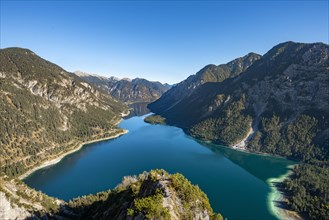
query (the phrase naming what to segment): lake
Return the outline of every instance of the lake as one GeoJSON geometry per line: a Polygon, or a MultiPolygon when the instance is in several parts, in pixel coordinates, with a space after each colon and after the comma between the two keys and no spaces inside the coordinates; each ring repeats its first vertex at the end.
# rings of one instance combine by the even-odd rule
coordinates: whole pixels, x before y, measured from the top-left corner
{"type": "Polygon", "coordinates": [[[116,139],[86,145],[80,150],[63,158],[60,162],[52,166],[38,170],[23,180],[28,185],[47,194],[67,201],[72,198],[113,188],[121,181],[123,176],[137,174],[161,167],[171,173],[180,172],[194,184],[198,185],[208,196],[214,211],[219,212],[228,220],[241,219],[278,219],[271,212],[269,202],[269,194],[271,190],[267,182],[269,178],[276,178],[288,172],[287,166],[295,163],[285,159],[246,153],[233,150],[226,147],[198,141],[186,135],[180,128],[169,126],[148,124],[143,121],[144,117],[132,117],[121,122],[119,126],[130,132],[116,139]]]}

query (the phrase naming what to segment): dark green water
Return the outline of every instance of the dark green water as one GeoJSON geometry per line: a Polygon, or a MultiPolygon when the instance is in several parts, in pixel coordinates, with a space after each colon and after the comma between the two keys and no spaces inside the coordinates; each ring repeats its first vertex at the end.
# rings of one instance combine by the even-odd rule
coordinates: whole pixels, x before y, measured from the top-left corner
{"type": "Polygon", "coordinates": [[[186,176],[193,184],[198,184],[203,191],[207,194],[214,210],[221,213],[226,219],[275,219],[268,207],[268,196],[270,189],[265,180],[277,177],[287,172],[287,166],[294,163],[284,159],[262,156],[240,152],[223,147],[199,142],[187,136],[180,128],[160,125],[150,125],[143,122],[143,117],[134,117],[121,122],[120,127],[128,129],[129,133],[116,139],[87,145],[79,151],[67,156],[58,164],[36,171],[24,180],[26,184],[51,196],[57,197],[64,200],[68,200],[72,198],[113,188],[120,182],[123,176],[136,174],[156,168],[162,168],[171,173],[179,172],[186,176]]]}

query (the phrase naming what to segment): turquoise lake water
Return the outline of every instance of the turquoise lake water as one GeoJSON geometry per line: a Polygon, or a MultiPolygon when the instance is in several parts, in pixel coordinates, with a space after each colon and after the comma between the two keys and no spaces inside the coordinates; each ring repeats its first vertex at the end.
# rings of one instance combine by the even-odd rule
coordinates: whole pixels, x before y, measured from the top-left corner
{"type": "Polygon", "coordinates": [[[33,173],[24,180],[26,184],[47,194],[67,201],[72,198],[113,188],[120,182],[123,176],[137,174],[157,168],[162,168],[171,173],[180,172],[194,184],[198,185],[208,196],[214,211],[219,212],[228,220],[241,219],[278,219],[272,214],[268,204],[268,195],[271,190],[266,181],[270,178],[275,178],[285,174],[288,170],[287,166],[295,163],[284,159],[267,156],[263,156],[236,151],[225,147],[198,141],[188,136],[179,128],[171,126],[151,125],[144,122],[142,117],[134,117],[122,121],[119,126],[130,131],[126,134],[116,139],[86,145],[79,151],[67,156],[55,165],[41,169],[33,173]]]}

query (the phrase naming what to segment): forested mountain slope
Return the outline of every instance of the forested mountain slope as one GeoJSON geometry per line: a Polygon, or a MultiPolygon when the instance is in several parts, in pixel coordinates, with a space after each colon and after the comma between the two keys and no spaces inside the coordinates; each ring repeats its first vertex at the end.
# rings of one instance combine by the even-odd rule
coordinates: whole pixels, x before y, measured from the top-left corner
{"type": "Polygon", "coordinates": [[[1,114],[0,121],[0,156],[1,172],[10,176],[17,176],[43,162],[75,148],[83,141],[106,137],[122,132],[115,124],[120,120],[120,113],[128,108],[114,99],[109,95],[82,81],[74,75],[67,72],[58,66],[41,58],[29,50],[18,48],[0,49],[0,110],[1,114]]]}
{"type": "Polygon", "coordinates": [[[76,76],[49,62],[39,57],[29,50],[18,48],[8,48],[0,50],[0,110],[1,114],[0,123],[0,162],[1,166],[0,183],[0,219],[7,219],[208,219],[222,220],[221,215],[213,212],[207,197],[198,187],[193,185],[180,174],[171,175],[163,170],[156,170],[144,173],[137,176],[125,177],[122,183],[114,189],[75,199],[68,203],[49,196],[30,188],[16,177],[35,167],[68,151],[76,149],[83,141],[115,136],[124,132],[116,126],[122,112],[127,111],[127,107],[114,99],[108,93],[98,89],[81,80],[76,76]]]}
{"type": "Polygon", "coordinates": [[[205,83],[186,95],[177,93],[177,97],[183,97],[178,100],[167,95],[174,92],[175,86],[155,102],[150,104],[149,108],[154,112],[164,117],[166,122],[183,128],[188,133],[195,137],[217,143],[257,152],[274,154],[298,160],[303,163],[294,169],[294,174],[291,179],[286,180],[282,187],[286,190],[290,207],[311,219],[328,219],[329,213],[329,99],[329,45],[321,43],[303,44],[304,43],[285,42],[274,47],[237,76],[218,82],[205,83]]]}
{"type": "MultiPolygon", "coordinates": [[[[166,117],[167,122],[183,127],[190,133],[200,138],[227,145],[235,145],[245,138],[252,128],[255,133],[248,147],[253,150],[300,158],[328,155],[328,149],[323,147],[325,142],[328,138],[329,88],[329,63],[328,56],[329,46],[324,44],[303,44],[288,42],[276,46],[239,75],[216,83],[206,83],[194,90],[192,94],[176,102],[176,100],[171,100],[176,105],[167,110],[160,107],[162,103],[169,102],[164,97],[149,105],[152,111],[166,117]],[[311,145],[318,150],[310,150],[310,144],[317,144],[317,148],[311,145]]],[[[174,88],[166,93],[170,93],[174,88]]]]}
{"type": "Polygon", "coordinates": [[[199,71],[194,75],[190,76],[185,80],[172,87],[172,88],[162,95],[160,100],[153,103],[150,106],[153,110],[161,112],[167,110],[168,110],[180,102],[180,101],[189,96],[198,88],[203,85],[210,82],[221,82],[226,79],[235,77],[247,69],[251,65],[262,57],[259,55],[254,53],[250,53],[245,56],[236,59],[226,64],[222,64],[217,66],[212,64],[206,66],[199,71]]]}

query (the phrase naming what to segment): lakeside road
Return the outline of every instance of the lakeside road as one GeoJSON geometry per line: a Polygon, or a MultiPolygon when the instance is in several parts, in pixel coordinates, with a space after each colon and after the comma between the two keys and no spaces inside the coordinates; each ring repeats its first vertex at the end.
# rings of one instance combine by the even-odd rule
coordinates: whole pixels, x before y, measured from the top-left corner
{"type": "MultiPolygon", "coordinates": [[[[102,141],[113,139],[125,134],[128,133],[128,130],[123,130],[123,131],[117,134],[113,135],[103,138],[93,140],[80,143],[77,147],[67,152],[62,154],[55,158],[51,160],[46,161],[40,165],[29,170],[20,176],[18,178],[21,180],[25,178],[34,172],[38,170],[55,164],[59,162],[66,156],[75,152],[79,151],[84,145],[102,141]]],[[[122,119],[118,122],[120,123],[122,119]]]]}

